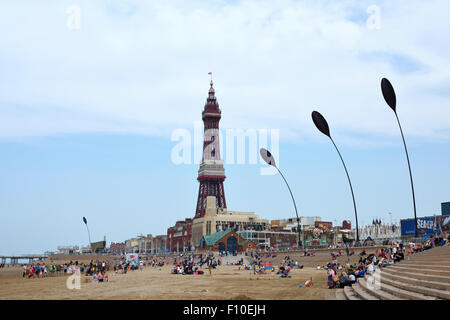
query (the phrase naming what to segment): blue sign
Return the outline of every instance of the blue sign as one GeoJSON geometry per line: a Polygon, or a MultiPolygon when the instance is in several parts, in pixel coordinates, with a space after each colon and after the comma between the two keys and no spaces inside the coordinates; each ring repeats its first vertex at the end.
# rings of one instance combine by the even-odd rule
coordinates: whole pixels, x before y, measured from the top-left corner
{"type": "Polygon", "coordinates": [[[414,223],[414,219],[410,219],[406,220],[401,220],[401,234],[402,236],[406,236],[415,235],[414,223]]]}
{"type": "MultiPolygon", "coordinates": [[[[418,236],[426,237],[430,236],[434,236],[438,231],[437,223],[436,225],[435,217],[427,217],[425,218],[417,218],[417,222],[418,236]]],[[[415,236],[414,219],[408,219],[406,220],[401,220],[401,236],[415,236]]]]}
{"type": "Polygon", "coordinates": [[[446,215],[446,216],[450,215],[450,202],[444,202],[446,203],[441,203],[441,209],[442,215],[446,215]]]}

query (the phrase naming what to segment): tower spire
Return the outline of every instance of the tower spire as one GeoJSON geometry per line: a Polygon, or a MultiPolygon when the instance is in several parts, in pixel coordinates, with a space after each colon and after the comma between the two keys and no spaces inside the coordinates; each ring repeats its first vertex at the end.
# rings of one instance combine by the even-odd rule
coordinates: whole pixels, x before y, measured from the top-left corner
{"type": "Polygon", "coordinates": [[[204,124],[204,135],[203,154],[202,159],[198,173],[199,189],[195,218],[203,217],[206,212],[206,200],[207,196],[216,196],[216,208],[226,208],[226,204],[223,183],[225,179],[225,173],[220,153],[219,128],[219,124],[221,117],[221,111],[215,95],[215,91],[213,87],[213,82],[211,78],[208,96],[202,113],[202,117],[204,124]]]}

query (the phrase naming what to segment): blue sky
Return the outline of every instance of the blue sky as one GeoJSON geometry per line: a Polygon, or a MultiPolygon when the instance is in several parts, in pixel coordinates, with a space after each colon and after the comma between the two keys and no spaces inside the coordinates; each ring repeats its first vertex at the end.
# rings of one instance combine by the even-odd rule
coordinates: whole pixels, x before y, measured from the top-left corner
{"type": "MultiPolygon", "coordinates": [[[[179,128],[192,131],[194,121],[200,120],[209,85],[208,71],[213,71],[216,92],[222,111],[221,127],[226,128],[280,129],[280,165],[293,189],[301,215],[319,215],[328,220],[354,219],[351,197],[339,159],[328,140],[314,128],[310,115],[312,110],[318,110],[326,117],[347,164],[354,186],[361,223],[370,223],[374,216],[389,220],[388,212],[392,212],[394,220],[413,216],[408,173],[400,135],[392,112],[384,102],[380,90],[381,77],[389,78],[397,91],[398,111],[408,143],[415,182],[419,216],[439,214],[441,202],[450,201],[448,164],[450,159],[450,71],[449,42],[443,41],[450,31],[446,14],[450,6],[446,1],[276,1],[174,1],[71,1],[19,1],[0,4],[0,161],[0,254],[36,253],[55,249],[59,245],[86,245],[88,236],[80,217],[87,216],[94,240],[121,241],[141,233],[163,234],[177,220],[193,216],[199,184],[196,180],[198,165],[175,165],[171,160],[172,132],[179,128]],[[366,22],[370,15],[366,9],[375,4],[380,8],[380,29],[369,29],[366,22]],[[69,29],[67,8],[74,5],[80,8],[80,29],[69,29]]],[[[281,177],[260,175],[260,164],[226,165],[225,191],[229,210],[256,211],[262,218],[273,219],[294,216],[294,211],[281,177]]]]}

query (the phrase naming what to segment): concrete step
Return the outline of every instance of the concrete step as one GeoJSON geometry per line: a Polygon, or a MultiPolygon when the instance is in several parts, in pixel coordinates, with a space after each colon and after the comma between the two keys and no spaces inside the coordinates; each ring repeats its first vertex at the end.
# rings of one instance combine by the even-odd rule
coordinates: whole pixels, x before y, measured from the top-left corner
{"type": "Polygon", "coordinates": [[[430,269],[418,268],[411,266],[397,265],[393,265],[383,269],[384,270],[395,270],[399,272],[405,271],[406,272],[415,272],[424,274],[429,275],[434,275],[449,276],[450,278],[450,270],[444,270],[430,269]]]}
{"type": "Polygon", "coordinates": [[[405,257],[409,257],[411,259],[422,259],[430,257],[442,258],[446,258],[450,257],[450,253],[437,252],[433,254],[411,255],[405,257]]]}
{"type": "Polygon", "coordinates": [[[450,253],[446,252],[434,251],[434,252],[429,254],[427,253],[410,255],[406,254],[405,257],[409,257],[411,259],[422,259],[428,257],[449,257],[450,255],[450,253]]]}
{"type": "Polygon", "coordinates": [[[442,254],[443,255],[450,255],[450,253],[448,250],[444,250],[441,248],[436,248],[432,250],[426,250],[426,251],[413,254],[405,253],[411,256],[429,256],[442,254]]]}
{"type": "MultiPolygon", "coordinates": [[[[450,299],[450,284],[437,281],[433,281],[414,278],[413,276],[408,276],[400,275],[383,270],[381,273],[383,277],[384,276],[390,277],[392,279],[406,284],[410,284],[416,286],[424,287],[433,289],[437,289],[444,292],[447,292],[448,295],[448,299],[450,299]]],[[[425,294],[427,293],[425,292],[420,292],[425,294]]],[[[442,297],[440,298],[444,298],[446,297],[442,297]]]]}
{"type": "Polygon", "coordinates": [[[362,299],[358,297],[352,287],[348,286],[345,286],[343,290],[345,296],[347,300],[360,300],[362,299]]]}
{"type": "Polygon", "coordinates": [[[450,259],[450,257],[445,257],[439,256],[433,257],[429,256],[431,257],[427,257],[404,259],[404,261],[422,262],[426,262],[430,264],[435,264],[448,262],[450,259]]]}
{"type": "Polygon", "coordinates": [[[381,300],[403,300],[399,297],[382,290],[375,285],[376,284],[371,284],[369,285],[368,281],[364,278],[360,278],[358,282],[362,287],[372,295],[376,297],[381,300]]]}
{"type": "Polygon", "coordinates": [[[344,289],[338,288],[339,289],[334,289],[336,290],[335,297],[336,300],[347,300],[347,298],[344,293],[344,289]]]}
{"type": "Polygon", "coordinates": [[[450,266],[448,265],[436,265],[424,263],[402,263],[393,265],[394,266],[411,267],[423,269],[442,270],[446,270],[450,271],[450,266]]]}
{"type": "Polygon", "coordinates": [[[450,256],[436,255],[438,256],[430,256],[412,257],[405,257],[403,261],[426,261],[430,263],[433,263],[441,261],[446,261],[450,260],[450,256]]]}
{"type": "Polygon", "coordinates": [[[444,255],[450,255],[450,252],[447,250],[442,250],[442,248],[436,248],[433,250],[428,250],[426,251],[413,254],[408,254],[410,253],[406,252],[406,255],[411,256],[418,256],[416,257],[425,256],[444,255]]]}
{"type": "Polygon", "coordinates": [[[382,272],[380,279],[382,285],[381,289],[387,291],[393,295],[400,294],[403,298],[415,300],[435,300],[443,298],[444,299],[449,299],[450,295],[450,292],[444,292],[446,291],[405,283],[405,282],[392,279],[388,274],[382,272]],[[396,292],[392,292],[390,288],[384,284],[397,288],[395,289],[401,289],[396,292]]]}
{"type": "Polygon", "coordinates": [[[418,252],[412,255],[423,255],[439,253],[450,253],[449,249],[450,247],[435,247],[435,248],[427,250],[420,252],[418,252]]]}
{"type": "Polygon", "coordinates": [[[407,277],[415,279],[418,281],[425,281],[436,282],[440,285],[436,288],[443,289],[450,289],[450,276],[445,276],[434,274],[427,274],[420,270],[416,271],[408,269],[400,269],[388,268],[384,268],[383,271],[393,274],[393,275],[407,277]]]}
{"type": "Polygon", "coordinates": [[[372,295],[367,291],[365,289],[359,282],[360,278],[358,281],[358,282],[353,284],[352,287],[357,296],[362,300],[380,300],[380,299],[372,295]]]}
{"type": "Polygon", "coordinates": [[[381,290],[397,297],[402,300],[438,300],[437,298],[433,297],[426,296],[421,294],[400,288],[391,284],[396,284],[396,282],[394,281],[389,281],[389,279],[383,278],[385,279],[380,279],[381,283],[381,287],[380,288],[381,290]]]}

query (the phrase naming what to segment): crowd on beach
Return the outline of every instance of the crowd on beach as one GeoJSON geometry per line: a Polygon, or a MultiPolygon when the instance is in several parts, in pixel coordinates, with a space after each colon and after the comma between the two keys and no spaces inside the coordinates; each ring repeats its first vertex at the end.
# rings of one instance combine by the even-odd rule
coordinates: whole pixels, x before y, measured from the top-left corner
{"type": "Polygon", "coordinates": [[[59,276],[72,274],[76,272],[92,277],[92,281],[105,282],[109,281],[108,272],[112,271],[116,274],[127,274],[128,271],[141,270],[147,265],[154,267],[162,267],[165,263],[164,259],[153,258],[152,260],[141,260],[137,262],[133,261],[127,261],[123,258],[112,263],[107,261],[92,260],[88,263],[80,263],[77,261],[72,261],[60,264],[48,263],[31,263],[22,265],[23,272],[22,275],[23,278],[42,278],[59,276]]]}
{"type": "Polygon", "coordinates": [[[197,257],[193,254],[180,254],[176,257],[173,258],[173,264],[174,266],[171,272],[172,274],[197,275],[201,275],[205,272],[200,268],[204,267],[208,269],[211,276],[211,271],[222,264],[222,260],[220,258],[220,254],[217,260],[212,252],[208,252],[204,254],[198,254],[197,257]]]}
{"type": "MultiPolygon", "coordinates": [[[[93,276],[97,274],[104,274],[109,271],[111,267],[110,263],[103,261],[101,262],[97,260],[96,262],[92,261],[88,264],[83,264],[76,261],[71,261],[67,263],[59,264],[39,263],[35,263],[25,264],[22,266],[23,270],[22,278],[38,278],[52,276],[50,277],[61,275],[72,274],[78,270],[82,273],[93,276]]],[[[98,278],[99,276],[95,277],[98,278]]]]}
{"type": "MultiPolygon", "coordinates": [[[[438,246],[448,245],[448,240],[436,237],[432,237],[421,244],[411,242],[407,244],[400,242],[398,243],[394,242],[390,246],[376,250],[377,251],[368,255],[364,249],[359,255],[359,259],[358,263],[349,264],[349,260],[355,251],[350,252],[348,247],[346,248],[347,264],[342,264],[338,262],[338,257],[342,256],[342,251],[331,252],[331,261],[326,265],[321,267],[328,272],[328,280],[327,284],[328,288],[342,288],[346,286],[350,286],[358,281],[358,278],[363,278],[374,273],[380,269],[397,263],[405,259],[405,255],[412,255],[432,248],[438,246]]],[[[320,269],[319,265],[317,268],[320,269]]]]}

